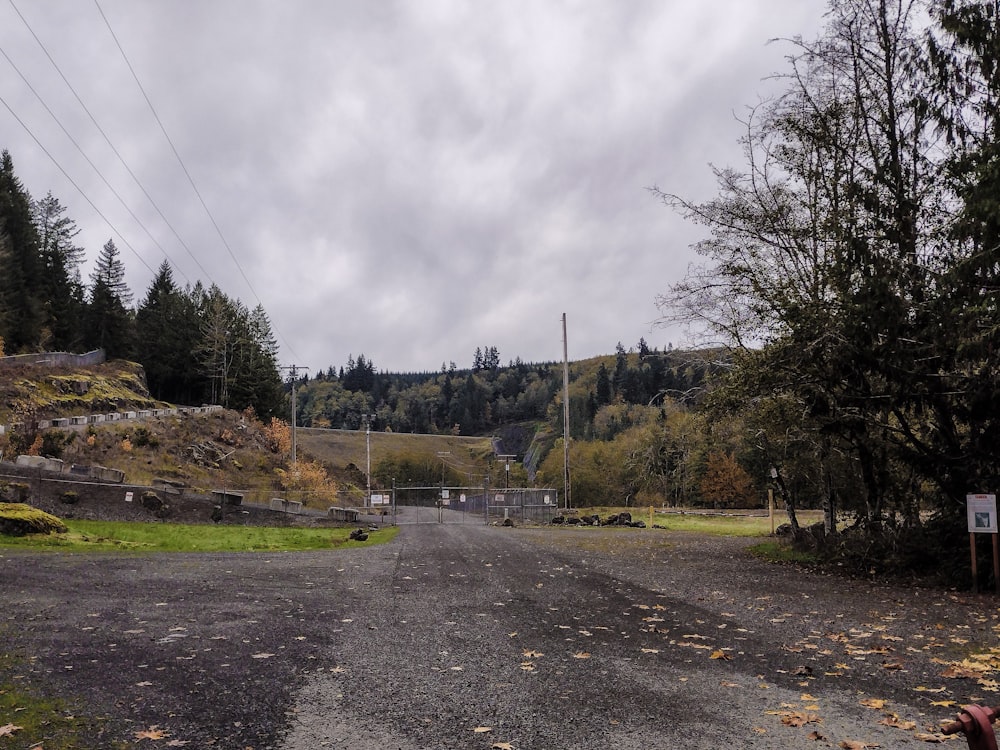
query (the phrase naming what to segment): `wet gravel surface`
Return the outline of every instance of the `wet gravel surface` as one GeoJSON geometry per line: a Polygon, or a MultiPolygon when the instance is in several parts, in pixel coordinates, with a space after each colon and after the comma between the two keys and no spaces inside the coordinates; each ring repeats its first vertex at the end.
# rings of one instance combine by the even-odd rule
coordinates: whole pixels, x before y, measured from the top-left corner
{"type": "Polygon", "coordinates": [[[0,553],[0,630],[5,652],[17,655],[15,678],[46,694],[62,696],[82,715],[101,719],[88,739],[94,749],[127,740],[141,747],[297,748],[573,748],[837,747],[847,740],[887,748],[926,745],[921,738],[968,701],[1000,702],[1000,687],[986,668],[961,678],[942,676],[961,659],[999,645],[997,600],[850,581],[757,562],[745,550],[748,541],[633,529],[522,529],[434,524],[404,527],[392,544],[312,553],[126,556],[0,553]],[[162,738],[137,740],[136,733],[154,727],[162,738]]]}

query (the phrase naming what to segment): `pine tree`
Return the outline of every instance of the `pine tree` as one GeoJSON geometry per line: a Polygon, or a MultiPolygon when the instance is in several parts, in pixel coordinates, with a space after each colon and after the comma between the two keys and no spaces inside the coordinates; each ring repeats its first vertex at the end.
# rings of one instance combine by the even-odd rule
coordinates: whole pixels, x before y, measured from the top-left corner
{"type": "Polygon", "coordinates": [[[75,238],[79,231],[74,221],[64,215],[66,210],[50,191],[42,200],[32,202],[33,219],[39,240],[41,258],[44,271],[41,288],[45,306],[45,331],[42,344],[47,348],[70,351],[81,348],[83,344],[82,316],[84,308],[83,286],[78,268],[83,258],[84,250],[75,244],[75,238]]]}
{"type": "Polygon", "coordinates": [[[31,199],[14,172],[13,162],[8,151],[4,150],[0,156],[0,336],[5,340],[5,347],[8,354],[35,349],[40,345],[45,323],[44,298],[41,290],[43,271],[38,236],[31,216],[31,199]]]}
{"type": "Polygon", "coordinates": [[[197,315],[193,304],[176,286],[169,263],[165,260],[160,266],[136,314],[136,357],[145,369],[149,388],[154,397],[177,403],[190,403],[200,400],[193,392],[194,386],[191,372],[192,352],[191,342],[195,341],[198,328],[197,315]]]}
{"type": "Polygon", "coordinates": [[[110,239],[103,247],[91,276],[90,296],[87,317],[89,346],[104,349],[108,358],[129,358],[134,356],[133,346],[134,338],[133,319],[129,307],[133,298],[124,278],[124,267],[114,242],[110,239]]]}

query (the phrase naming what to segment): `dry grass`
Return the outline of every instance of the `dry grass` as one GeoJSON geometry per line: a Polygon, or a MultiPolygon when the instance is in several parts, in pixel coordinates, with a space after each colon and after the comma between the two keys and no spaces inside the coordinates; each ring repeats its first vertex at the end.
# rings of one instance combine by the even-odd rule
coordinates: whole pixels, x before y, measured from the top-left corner
{"type": "MultiPolygon", "coordinates": [[[[488,460],[492,455],[492,445],[489,437],[464,437],[449,435],[431,435],[379,432],[372,431],[370,435],[371,447],[371,460],[373,468],[380,460],[400,454],[426,455],[435,459],[438,454],[447,452],[454,461],[474,466],[471,471],[484,474],[488,468],[488,460]]],[[[367,458],[366,434],[364,430],[343,430],[308,428],[297,428],[297,446],[318,460],[340,468],[352,464],[364,470],[367,458]]]]}

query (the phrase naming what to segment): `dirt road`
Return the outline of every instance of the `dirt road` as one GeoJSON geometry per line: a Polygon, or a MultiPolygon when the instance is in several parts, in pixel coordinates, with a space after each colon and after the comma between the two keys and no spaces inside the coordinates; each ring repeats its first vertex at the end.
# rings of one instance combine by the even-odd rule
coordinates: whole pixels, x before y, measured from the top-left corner
{"type": "Polygon", "coordinates": [[[298,748],[467,748],[562,749],[835,747],[847,740],[885,748],[925,745],[920,737],[973,698],[1000,703],[988,661],[962,678],[942,676],[959,660],[997,645],[998,611],[993,597],[959,597],[841,580],[760,563],[745,553],[745,541],[632,529],[522,529],[432,524],[406,527],[389,546],[319,553],[139,556],[124,557],[9,553],[0,554],[0,630],[7,652],[20,656],[16,676],[37,689],[69,699],[79,714],[93,717],[92,748],[130,740],[142,747],[298,748]],[[152,728],[162,739],[135,739],[152,728]]]}

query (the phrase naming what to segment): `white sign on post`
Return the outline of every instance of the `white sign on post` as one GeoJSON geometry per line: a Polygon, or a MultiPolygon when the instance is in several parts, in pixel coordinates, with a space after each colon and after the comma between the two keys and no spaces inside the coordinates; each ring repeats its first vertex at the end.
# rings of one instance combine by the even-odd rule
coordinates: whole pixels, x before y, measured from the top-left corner
{"type": "Polygon", "coordinates": [[[996,494],[969,494],[967,498],[968,530],[970,534],[975,533],[998,533],[996,494]]]}

